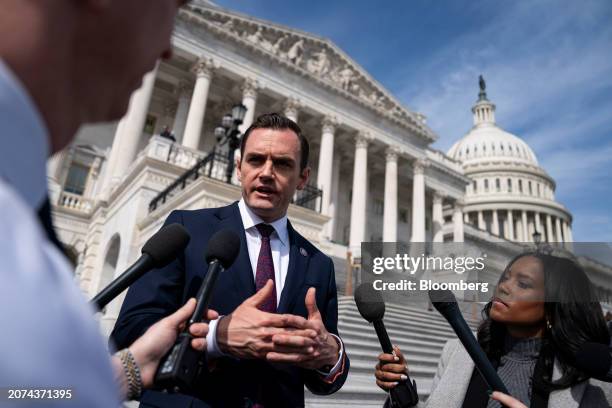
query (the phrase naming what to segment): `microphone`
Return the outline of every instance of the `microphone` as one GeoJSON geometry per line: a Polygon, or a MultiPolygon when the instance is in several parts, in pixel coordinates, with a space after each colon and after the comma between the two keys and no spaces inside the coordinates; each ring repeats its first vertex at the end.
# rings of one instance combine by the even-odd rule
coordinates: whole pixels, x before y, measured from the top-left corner
{"type": "Polygon", "coordinates": [[[195,381],[200,375],[204,369],[206,360],[205,353],[194,350],[191,346],[191,341],[193,337],[189,332],[189,326],[194,323],[201,322],[206,314],[218,275],[233,264],[238,255],[240,248],[240,240],[237,234],[229,230],[222,230],[215,233],[209,240],[205,257],[208,269],[196,297],[197,304],[194,312],[184,330],[179,335],[174,345],[161,361],[158,367],[154,381],[156,388],[177,392],[189,392],[195,390],[195,381]]]}
{"type": "Polygon", "coordinates": [[[495,369],[478,343],[476,338],[468,326],[461,313],[457,304],[454,294],[449,290],[429,290],[429,296],[433,305],[438,311],[448,322],[475,364],[475,366],[490,389],[504,393],[509,395],[509,392],[498,375],[495,369]]]}
{"type": "Polygon", "coordinates": [[[605,382],[612,382],[612,357],[610,353],[610,348],[605,344],[590,342],[586,342],[578,348],[575,354],[575,366],[589,376],[605,382]]]}
{"type": "MultiPolygon", "coordinates": [[[[385,311],[385,304],[379,291],[375,290],[371,283],[366,282],[361,284],[356,290],[354,297],[359,312],[364,319],[373,324],[383,352],[389,354],[393,353],[392,345],[384,324],[383,319],[385,311]]],[[[416,381],[408,379],[399,382],[397,386],[390,390],[391,399],[395,406],[402,408],[415,406],[419,400],[417,390],[416,381]]]]}
{"type": "Polygon", "coordinates": [[[164,267],[174,260],[187,246],[190,240],[190,236],[184,227],[176,222],[163,227],[144,244],[141,257],[130,267],[95,296],[90,302],[100,310],[143,275],[152,269],[164,267]]]}

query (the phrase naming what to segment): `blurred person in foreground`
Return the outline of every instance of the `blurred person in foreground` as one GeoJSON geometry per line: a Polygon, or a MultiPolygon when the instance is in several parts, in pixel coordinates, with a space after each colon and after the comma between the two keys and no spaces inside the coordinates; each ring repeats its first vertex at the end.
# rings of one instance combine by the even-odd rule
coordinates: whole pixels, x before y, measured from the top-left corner
{"type": "MultiPolygon", "coordinates": [[[[124,397],[138,397],[140,389],[151,387],[158,362],[171,346],[196,306],[193,298],[173,310],[125,349],[110,358],[94,318],[94,311],[75,284],[73,274],[53,229],[47,192],[46,161],[49,156],[67,147],[80,126],[86,123],[117,120],[126,112],[131,93],[139,86],[144,74],[154,68],[157,60],[171,57],[170,39],[176,13],[183,2],[172,0],[0,0],[0,123],[4,138],[0,156],[0,328],[0,389],[43,389],[70,390],[71,399],[15,400],[17,406],[48,406],[113,407],[124,397]]],[[[207,323],[191,325],[192,346],[200,351],[206,348],[207,323]]],[[[209,311],[208,319],[217,318],[215,311],[209,311]]]]}
{"type": "MultiPolygon", "coordinates": [[[[573,365],[575,352],[586,342],[609,344],[610,338],[601,309],[590,281],[582,269],[572,260],[539,253],[524,253],[514,258],[508,265],[500,278],[493,299],[483,308],[483,319],[476,334],[479,342],[512,396],[496,392],[489,398],[490,392],[466,351],[457,339],[446,342],[432,385],[428,402],[417,405],[430,408],[497,408],[503,405],[513,408],[531,407],[536,408],[582,408],[609,407],[612,400],[612,385],[591,379],[573,365]]],[[[398,347],[394,347],[394,354],[380,354],[375,373],[377,385],[387,392],[408,374],[406,359],[398,347]]],[[[393,402],[387,399],[385,407],[394,407],[393,402]]]]}

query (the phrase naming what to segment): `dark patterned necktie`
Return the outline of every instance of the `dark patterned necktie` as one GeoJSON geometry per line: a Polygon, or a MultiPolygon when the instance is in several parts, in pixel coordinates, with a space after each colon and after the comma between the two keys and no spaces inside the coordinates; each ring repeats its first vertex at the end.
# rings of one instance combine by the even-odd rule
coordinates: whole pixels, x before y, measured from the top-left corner
{"type": "MultiPolygon", "coordinates": [[[[261,235],[261,246],[258,258],[257,265],[255,282],[256,284],[256,291],[259,291],[266,283],[269,279],[275,280],[274,267],[270,243],[270,237],[275,228],[270,225],[266,224],[258,224],[256,227],[261,235]]],[[[274,283],[274,288],[272,293],[266,301],[260,306],[260,310],[271,313],[276,313],[277,308],[276,301],[276,286],[274,283]]]]}

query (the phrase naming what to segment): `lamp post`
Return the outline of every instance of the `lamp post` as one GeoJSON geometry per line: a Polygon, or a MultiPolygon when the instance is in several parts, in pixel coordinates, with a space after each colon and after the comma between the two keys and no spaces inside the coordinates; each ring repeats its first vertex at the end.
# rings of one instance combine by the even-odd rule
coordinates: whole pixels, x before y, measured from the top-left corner
{"type": "Polygon", "coordinates": [[[552,253],[552,247],[546,243],[542,243],[542,234],[536,229],[532,235],[534,243],[535,243],[536,247],[536,252],[545,253],[543,254],[548,254],[552,253]]]}
{"type": "Polygon", "coordinates": [[[235,150],[240,146],[241,136],[240,132],[238,128],[243,122],[247,109],[242,103],[233,106],[232,109],[231,114],[224,115],[221,122],[221,125],[215,128],[214,133],[217,140],[217,147],[227,143],[228,147],[228,164],[226,170],[226,182],[231,183],[234,167],[234,160],[235,150]]]}

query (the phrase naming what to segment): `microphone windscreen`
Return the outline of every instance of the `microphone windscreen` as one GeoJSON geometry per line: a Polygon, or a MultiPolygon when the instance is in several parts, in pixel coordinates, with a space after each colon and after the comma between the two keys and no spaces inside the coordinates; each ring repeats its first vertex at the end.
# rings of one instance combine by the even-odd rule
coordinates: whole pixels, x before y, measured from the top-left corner
{"type": "Polygon", "coordinates": [[[153,259],[155,268],[160,268],[166,266],[176,258],[187,246],[190,240],[190,236],[186,229],[181,224],[173,223],[163,227],[145,243],[142,249],[142,253],[146,253],[153,259]]]}
{"type": "Polygon", "coordinates": [[[607,375],[612,365],[612,358],[610,354],[610,350],[608,346],[604,344],[591,342],[587,342],[578,348],[575,355],[576,361],[575,360],[576,367],[590,376],[595,377],[603,377],[607,375]]]}
{"type": "Polygon", "coordinates": [[[385,304],[380,292],[374,289],[371,282],[364,282],[355,290],[354,297],[358,310],[362,317],[370,323],[374,321],[383,319],[385,312],[385,304]]]}
{"type": "Polygon", "coordinates": [[[448,290],[429,290],[428,294],[433,306],[434,306],[439,313],[446,317],[450,313],[454,311],[459,311],[456,299],[452,291],[448,290]]]}
{"type": "Polygon", "coordinates": [[[217,232],[212,236],[208,243],[205,258],[207,263],[211,263],[214,259],[218,260],[225,269],[229,268],[237,257],[240,250],[240,240],[237,234],[230,230],[225,229],[217,232]]]}

